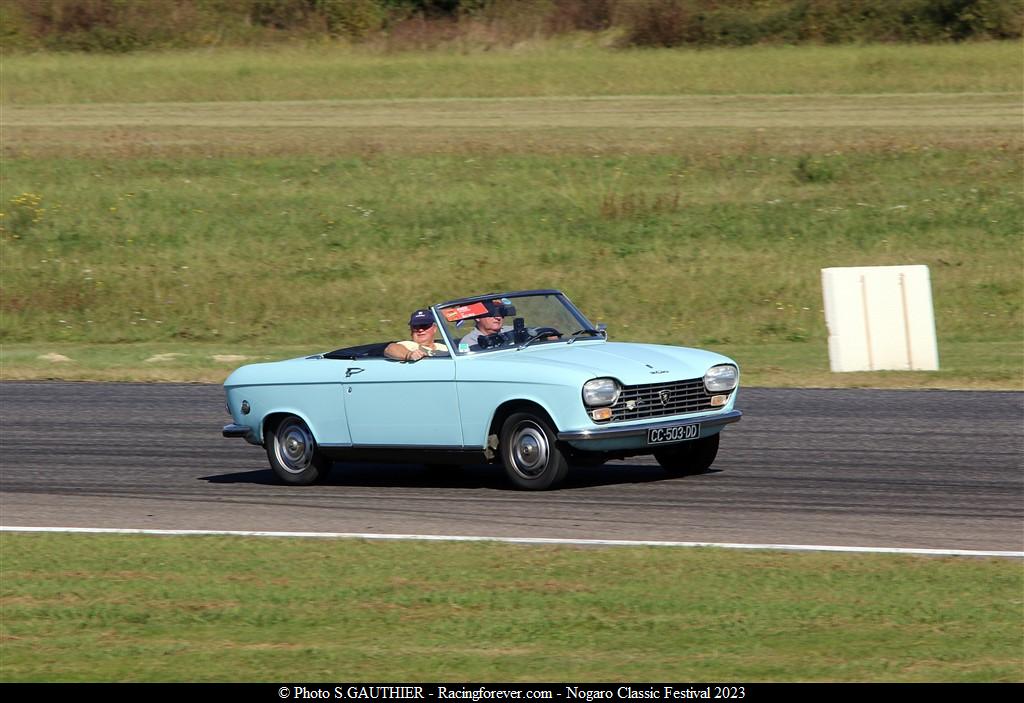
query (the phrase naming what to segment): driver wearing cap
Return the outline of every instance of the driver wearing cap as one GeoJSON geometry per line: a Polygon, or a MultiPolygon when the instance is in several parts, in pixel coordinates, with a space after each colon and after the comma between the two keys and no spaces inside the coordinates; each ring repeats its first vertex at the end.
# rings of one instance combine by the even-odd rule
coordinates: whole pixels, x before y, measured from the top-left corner
{"type": "Polygon", "coordinates": [[[429,309],[418,309],[410,316],[409,325],[412,339],[390,343],[384,352],[386,356],[402,361],[414,362],[426,356],[448,355],[448,350],[445,345],[434,341],[436,325],[433,315],[429,309]]]}

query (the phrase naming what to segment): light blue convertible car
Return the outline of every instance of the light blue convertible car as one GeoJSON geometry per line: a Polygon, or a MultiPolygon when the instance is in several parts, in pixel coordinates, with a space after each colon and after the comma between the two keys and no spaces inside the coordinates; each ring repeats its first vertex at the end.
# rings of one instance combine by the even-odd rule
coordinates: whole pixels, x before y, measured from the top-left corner
{"type": "Polygon", "coordinates": [[[514,486],[524,489],[549,489],[565,478],[570,465],[597,465],[611,459],[650,454],[671,474],[703,473],[717,457],[721,429],[742,417],[735,407],[739,373],[735,361],[715,353],[682,347],[608,341],[604,325],[594,325],[558,290],[533,290],[463,298],[431,306],[439,341],[451,351],[409,363],[385,357],[386,342],[351,347],[286,361],[246,365],[233,372],[224,383],[232,423],[222,428],[225,437],[240,437],[265,448],[271,467],[286,484],[308,484],[326,479],[334,460],[436,464],[501,463],[514,486]],[[463,343],[482,317],[502,317],[498,330],[463,343]]]}

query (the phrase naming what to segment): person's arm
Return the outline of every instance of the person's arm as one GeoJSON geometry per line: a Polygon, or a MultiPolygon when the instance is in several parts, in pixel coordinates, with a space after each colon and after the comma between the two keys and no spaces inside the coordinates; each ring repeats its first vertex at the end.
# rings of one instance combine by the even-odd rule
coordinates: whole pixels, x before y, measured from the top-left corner
{"type": "Polygon", "coordinates": [[[418,349],[411,350],[399,343],[395,342],[388,345],[385,349],[384,354],[390,358],[402,361],[408,361],[410,362],[420,360],[424,355],[422,351],[418,349]]]}

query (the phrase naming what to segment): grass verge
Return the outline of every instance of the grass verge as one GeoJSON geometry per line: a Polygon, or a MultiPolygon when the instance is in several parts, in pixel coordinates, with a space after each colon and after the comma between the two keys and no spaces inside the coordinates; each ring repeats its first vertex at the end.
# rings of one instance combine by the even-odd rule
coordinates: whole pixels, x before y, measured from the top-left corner
{"type": "MultiPolygon", "coordinates": [[[[231,371],[244,364],[271,361],[330,351],[330,345],[213,344],[170,342],[118,344],[21,343],[0,345],[0,380],[45,380],[131,382],[222,383],[231,371]]],[[[947,342],[940,347],[940,371],[835,373],[830,372],[827,345],[820,342],[737,345],[711,345],[711,350],[730,356],[741,365],[743,386],[841,388],[851,387],[906,389],[922,388],[951,389],[1024,390],[1024,345],[1013,342],[947,342]]]]}
{"type": "Polygon", "coordinates": [[[709,549],[523,547],[497,544],[366,543],[360,541],[0,534],[3,555],[1,680],[6,681],[627,681],[1024,681],[1020,647],[1024,577],[1017,560],[743,552],[709,549]]]}

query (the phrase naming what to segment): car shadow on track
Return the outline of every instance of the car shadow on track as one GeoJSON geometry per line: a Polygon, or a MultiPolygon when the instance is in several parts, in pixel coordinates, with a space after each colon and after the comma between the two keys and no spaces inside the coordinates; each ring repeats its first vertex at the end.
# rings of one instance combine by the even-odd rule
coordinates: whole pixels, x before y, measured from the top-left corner
{"type": "MultiPolygon", "coordinates": [[[[415,464],[381,464],[336,462],[322,487],[339,486],[466,489],[482,489],[518,491],[509,481],[501,467],[492,465],[430,466],[415,464]]],[[[656,465],[613,462],[599,467],[572,467],[564,481],[554,490],[570,490],[605,486],[650,483],[664,481],[701,480],[720,472],[714,469],[693,476],[673,477],[656,465]]],[[[271,470],[264,469],[199,477],[208,483],[227,484],[283,485],[271,470]]]]}

